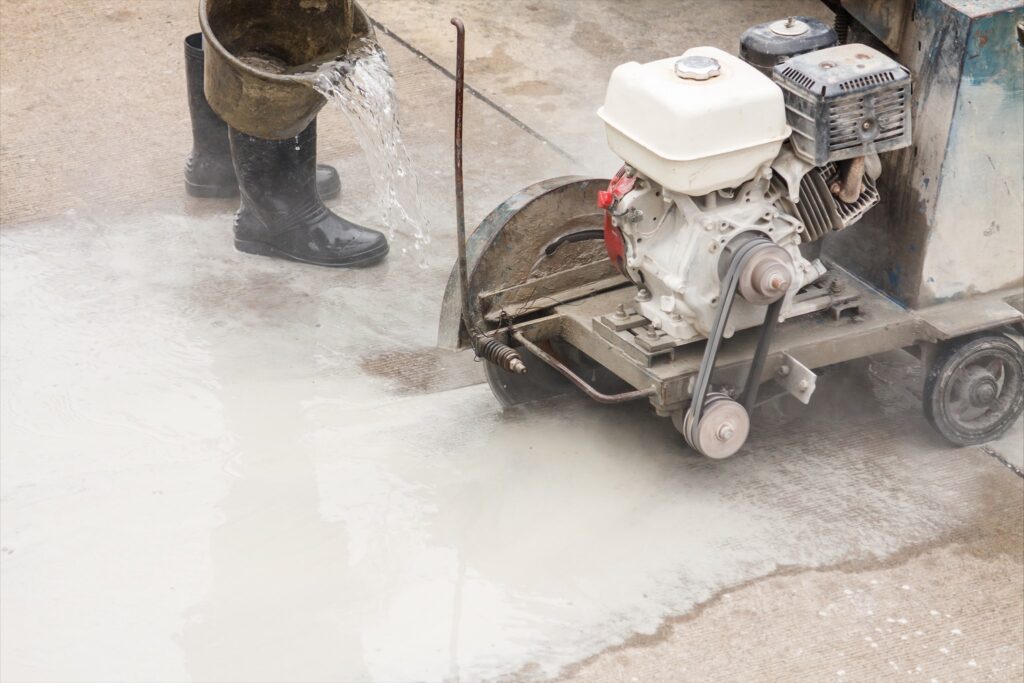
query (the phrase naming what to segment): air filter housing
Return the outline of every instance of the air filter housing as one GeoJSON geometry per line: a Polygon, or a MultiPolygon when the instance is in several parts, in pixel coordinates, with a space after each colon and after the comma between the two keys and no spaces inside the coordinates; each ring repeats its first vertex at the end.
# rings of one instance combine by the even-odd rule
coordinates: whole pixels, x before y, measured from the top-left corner
{"type": "Polygon", "coordinates": [[[792,142],[795,153],[817,167],[827,163],[902,148],[911,145],[911,117],[910,110],[911,78],[909,70],[877,50],[862,44],[846,44],[793,57],[774,68],[774,80],[783,89],[789,125],[793,128],[792,142]]]}
{"type": "Polygon", "coordinates": [[[742,35],[740,41],[740,56],[767,76],[772,79],[772,71],[775,66],[794,56],[831,47],[837,44],[837,36],[832,27],[815,18],[800,16],[757,25],[746,30],[742,35]]]}

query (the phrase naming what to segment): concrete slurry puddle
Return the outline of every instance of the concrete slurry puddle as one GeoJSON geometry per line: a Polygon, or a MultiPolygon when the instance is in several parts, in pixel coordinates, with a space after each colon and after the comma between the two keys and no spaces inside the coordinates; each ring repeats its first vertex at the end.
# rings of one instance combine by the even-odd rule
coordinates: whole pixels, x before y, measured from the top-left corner
{"type": "Polygon", "coordinates": [[[2,243],[2,502],[3,668],[8,680],[477,680],[504,676],[543,677],[692,609],[725,589],[781,570],[878,559],[944,538],[993,510],[992,490],[1009,472],[978,449],[950,450],[933,436],[913,403],[865,366],[825,377],[822,401],[795,425],[756,432],[744,456],[716,463],[689,455],[671,426],[641,406],[602,407],[573,399],[505,414],[461,360],[451,372],[468,380],[403,388],[367,358],[398,365],[431,348],[447,265],[421,270],[397,257],[380,269],[338,273],[235,254],[225,234],[225,216],[187,217],[169,212],[117,224],[75,215],[5,232],[2,243]]]}

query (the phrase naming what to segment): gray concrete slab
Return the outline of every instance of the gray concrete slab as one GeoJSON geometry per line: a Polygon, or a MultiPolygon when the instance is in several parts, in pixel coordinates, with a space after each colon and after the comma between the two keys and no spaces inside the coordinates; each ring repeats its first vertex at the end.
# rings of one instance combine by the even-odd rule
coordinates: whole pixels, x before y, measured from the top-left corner
{"type": "Polygon", "coordinates": [[[645,0],[641,2],[622,2],[614,0],[586,0],[578,2],[514,2],[496,3],[489,0],[465,0],[455,3],[427,3],[416,0],[371,0],[364,4],[377,22],[450,71],[455,66],[451,35],[441,29],[455,12],[467,23],[467,71],[469,82],[493,102],[569,152],[588,172],[605,174],[622,164],[605,147],[603,126],[594,114],[602,102],[608,78],[615,66],[628,61],[644,62],[673,56],[694,45],[712,45],[737,54],[740,33],[749,26],[789,14],[815,16],[831,22],[831,15],[821,2],[806,0],[743,2],[708,2],[701,0],[645,0]]]}
{"type": "MultiPolygon", "coordinates": [[[[936,439],[886,365],[864,365],[822,380],[823,395],[798,429],[761,430],[741,458],[719,463],[688,456],[672,426],[641,407],[609,408],[573,401],[532,412],[503,415],[484,387],[396,392],[388,379],[364,371],[367,355],[391,351],[395,339],[426,345],[438,289],[434,275],[397,260],[384,269],[342,274],[243,256],[208,238],[225,216],[201,219],[154,211],[125,224],[75,215],[2,235],[3,348],[3,659],[7,680],[430,680],[553,675],[583,658],[647,632],[734,587],[784,572],[853,567],[871,571],[922,550],[990,539],[979,569],[1003,575],[993,595],[945,594],[943,610],[959,609],[939,624],[963,631],[984,671],[1016,671],[1013,601],[1022,481],[979,449],[950,450],[936,439]],[[106,656],[115,647],[134,654],[127,658],[106,656]]],[[[946,565],[915,571],[896,570],[927,604],[946,565]]],[[[903,612],[861,613],[845,615],[862,629],[903,612]]],[[[794,660],[806,673],[855,664],[794,660]]],[[[931,671],[949,673],[949,662],[920,655],[931,671]]],[[[814,615],[775,615],[784,625],[814,615]]],[[[839,595],[809,605],[828,611],[839,595]]],[[[709,663],[687,646],[688,660],[709,663]]]]}
{"type": "MultiPolygon", "coordinates": [[[[1024,670],[1024,481],[1008,466],[1021,451],[1021,428],[986,448],[950,449],[929,430],[915,399],[920,373],[902,357],[856,364],[821,378],[819,399],[795,427],[760,429],[743,457],[717,464],[687,455],[671,425],[639,407],[606,408],[576,400],[503,414],[482,385],[472,360],[433,349],[436,316],[451,256],[450,81],[420,54],[446,65],[452,40],[448,13],[461,13],[470,27],[471,82],[495,104],[468,99],[467,186],[471,224],[512,192],[538,179],[608,165],[593,117],[607,72],[618,61],[656,56],[684,41],[721,43],[753,20],[816,8],[812,3],[479,3],[366,2],[397,38],[383,38],[397,75],[404,125],[434,235],[428,269],[397,249],[381,268],[339,273],[237,254],[230,244],[231,203],[182,199],[178,173],[189,143],[180,70],[180,38],[195,27],[193,3],[26,3],[0,2],[0,426],[0,677],[4,680],[534,680],[560,676],[573,680],[1018,680],[1024,670]],[[566,160],[537,136],[559,141],[575,160],[566,160]]],[[[341,170],[346,193],[334,206],[354,217],[373,222],[364,164],[339,115],[321,115],[321,156],[341,170]]]]}

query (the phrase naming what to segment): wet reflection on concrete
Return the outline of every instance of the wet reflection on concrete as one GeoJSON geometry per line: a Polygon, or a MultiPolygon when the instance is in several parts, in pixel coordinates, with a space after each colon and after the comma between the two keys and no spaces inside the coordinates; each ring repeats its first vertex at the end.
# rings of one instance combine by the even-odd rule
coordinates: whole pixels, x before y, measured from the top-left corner
{"type": "Polygon", "coordinates": [[[485,387],[473,384],[470,360],[453,361],[451,379],[408,388],[366,364],[369,357],[395,362],[430,347],[445,273],[396,259],[379,270],[336,273],[235,254],[224,240],[211,250],[209,234],[223,229],[224,215],[187,219],[170,211],[137,225],[73,216],[2,235],[2,491],[3,670],[9,679],[378,680],[475,680],[528,670],[543,676],[686,612],[719,591],[787,567],[823,567],[853,559],[868,560],[939,540],[1014,502],[1014,475],[978,449],[950,450],[926,427],[915,398],[915,365],[899,355],[831,371],[821,379],[816,405],[790,423],[757,430],[743,456],[721,463],[690,456],[669,421],[656,418],[643,406],[601,407],[574,398],[503,415],[485,387]]]}

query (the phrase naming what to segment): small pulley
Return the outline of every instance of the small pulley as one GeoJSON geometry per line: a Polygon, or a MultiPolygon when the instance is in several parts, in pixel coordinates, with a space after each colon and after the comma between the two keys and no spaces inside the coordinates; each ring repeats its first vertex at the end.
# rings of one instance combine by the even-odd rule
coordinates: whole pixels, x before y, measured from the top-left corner
{"type": "Polygon", "coordinates": [[[673,419],[683,418],[675,423],[677,428],[682,432],[688,444],[695,450],[710,458],[721,459],[735,454],[744,444],[749,434],[750,426],[749,415],[742,405],[721,392],[710,392],[706,397],[703,410],[695,429],[693,422],[693,412],[680,413],[673,419]]]}

